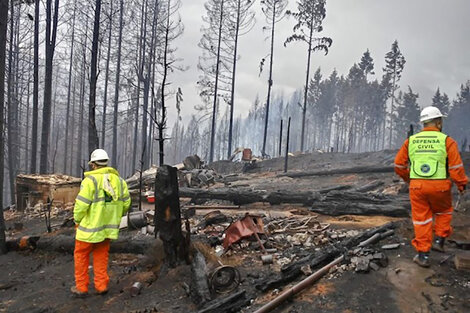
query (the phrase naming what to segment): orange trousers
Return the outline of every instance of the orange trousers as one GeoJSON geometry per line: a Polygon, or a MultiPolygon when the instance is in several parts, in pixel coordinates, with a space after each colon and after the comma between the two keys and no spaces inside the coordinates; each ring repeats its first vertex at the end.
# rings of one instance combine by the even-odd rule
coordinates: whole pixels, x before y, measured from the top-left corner
{"type": "Polygon", "coordinates": [[[452,184],[450,180],[411,180],[410,185],[410,198],[412,209],[412,218],[414,227],[415,237],[412,241],[413,245],[418,252],[427,252],[431,249],[433,233],[437,236],[446,238],[451,235],[452,231],[451,224],[453,210],[451,190],[452,184]]]}
{"type": "Polygon", "coordinates": [[[75,242],[74,256],[76,289],[82,292],[88,292],[89,278],[89,259],[91,252],[93,255],[94,285],[96,291],[101,292],[107,290],[108,286],[109,278],[107,271],[110,244],[110,240],[108,238],[102,242],[96,243],[90,243],[77,240],[75,242]]]}

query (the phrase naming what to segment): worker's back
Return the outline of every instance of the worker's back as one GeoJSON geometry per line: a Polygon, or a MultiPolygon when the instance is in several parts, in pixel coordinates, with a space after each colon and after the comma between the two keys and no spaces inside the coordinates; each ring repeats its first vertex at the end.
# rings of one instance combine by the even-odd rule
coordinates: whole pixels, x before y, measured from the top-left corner
{"type": "Polygon", "coordinates": [[[118,239],[119,225],[122,217],[127,211],[130,206],[130,198],[126,182],[121,178],[116,170],[110,167],[104,167],[92,171],[86,172],[84,180],[82,182],[81,189],[76,201],[74,213],[74,218],[79,224],[77,230],[76,239],[82,241],[93,243],[94,242],[100,242],[106,239],[118,239]]]}

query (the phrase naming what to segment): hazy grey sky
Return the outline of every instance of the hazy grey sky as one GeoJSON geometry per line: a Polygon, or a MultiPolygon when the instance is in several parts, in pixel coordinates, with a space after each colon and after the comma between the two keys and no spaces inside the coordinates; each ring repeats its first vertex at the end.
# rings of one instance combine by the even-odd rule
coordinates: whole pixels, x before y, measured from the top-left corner
{"type": "MultiPolygon", "coordinates": [[[[404,91],[409,84],[420,95],[419,102],[421,106],[429,105],[433,94],[438,86],[453,99],[460,85],[470,79],[470,0],[327,0],[327,16],[324,22],[323,36],[329,36],[334,40],[328,56],[315,52],[312,62],[312,72],[320,65],[324,76],[328,76],[335,67],[340,74],[346,75],[353,63],[358,62],[366,49],[370,50],[375,63],[375,77],[381,78],[385,55],[390,49],[392,42],[397,39],[402,52],[407,60],[400,84],[404,91]]],[[[258,78],[258,66],[261,58],[267,55],[269,50],[269,43],[263,39],[268,35],[262,32],[262,28],[266,23],[257,0],[254,6],[257,12],[257,20],[254,30],[240,39],[240,57],[236,85],[236,104],[235,115],[245,116],[258,93],[264,103],[267,91],[267,73],[258,78]]],[[[181,87],[184,93],[183,118],[186,122],[193,111],[194,105],[201,103],[196,86],[196,82],[200,74],[196,67],[201,51],[197,45],[201,36],[200,29],[203,24],[204,0],[182,0],[181,16],[186,30],[176,43],[178,50],[177,55],[184,59],[183,65],[189,66],[189,70],[182,73],[175,73],[171,78],[175,86],[181,87]]],[[[288,96],[304,84],[306,61],[306,45],[301,43],[292,43],[286,49],[283,45],[285,39],[290,35],[294,21],[290,19],[285,19],[277,25],[274,68],[274,78],[273,93],[288,96]]],[[[296,2],[290,0],[289,9],[295,10],[296,2]]],[[[174,107],[169,110],[174,117],[174,107]]],[[[225,105],[220,109],[225,110],[225,105]]]]}

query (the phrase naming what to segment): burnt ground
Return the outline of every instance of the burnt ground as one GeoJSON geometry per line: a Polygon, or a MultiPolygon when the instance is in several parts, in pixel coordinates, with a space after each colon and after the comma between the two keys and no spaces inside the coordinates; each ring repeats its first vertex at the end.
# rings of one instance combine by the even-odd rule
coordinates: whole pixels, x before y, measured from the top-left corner
{"type": "MultiPolygon", "coordinates": [[[[239,210],[221,210],[225,214],[241,217],[246,211],[265,214],[265,225],[271,218],[317,216],[321,223],[330,223],[333,230],[360,230],[381,225],[391,221],[400,221],[396,235],[373,246],[378,249],[385,243],[401,243],[400,249],[383,251],[389,258],[389,266],[363,274],[337,268],[311,286],[272,312],[342,312],[346,313],[361,312],[470,312],[470,272],[456,271],[452,255],[460,251],[455,245],[449,244],[447,254],[431,253],[432,266],[429,270],[418,267],[411,260],[415,253],[410,243],[412,236],[412,225],[408,218],[394,218],[378,216],[319,216],[298,205],[272,205],[256,203],[244,206],[239,210]]],[[[68,291],[73,284],[73,255],[43,250],[12,252],[0,257],[0,312],[197,312],[197,308],[191,301],[186,291],[191,271],[187,264],[168,270],[161,267],[161,248],[157,242],[154,249],[145,255],[111,254],[109,263],[110,283],[110,292],[104,296],[93,295],[92,283],[90,289],[91,295],[84,299],[74,299],[68,291]],[[130,286],[137,281],[143,282],[144,287],[138,296],[130,297],[130,286]]],[[[318,189],[338,184],[359,184],[378,179],[387,181],[381,192],[398,190],[399,183],[393,174],[337,175],[293,180],[285,177],[277,177],[275,171],[282,169],[282,160],[271,160],[260,163],[257,168],[243,174],[238,163],[231,169],[224,165],[225,171],[238,174],[241,178],[231,184],[245,184],[259,188],[272,188],[274,182],[277,189],[302,188],[318,189]]],[[[223,263],[235,265],[241,271],[242,283],[238,289],[245,289],[251,301],[249,305],[242,308],[242,312],[252,312],[280,293],[283,289],[277,289],[262,293],[254,288],[257,281],[279,271],[279,265],[263,265],[259,257],[261,252],[250,247],[236,248],[234,253],[223,259],[223,263]]],[[[351,155],[305,155],[292,158],[291,166],[295,169],[323,169],[328,163],[344,167],[359,164],[378,164],[387,165],[393,162],[392,151],[373,154],[351,155]]],[[[45,231],[44,220],[6,212],[8,236],[17,237],[24,235],[42,235],[45,231]],[[22,221],[24,228],[20,231],[13,230],[14,222],[22,221]]],[[[456,213],[453,220],[454,232],[451,239],[470,242],[470,211],[456,213]]],[[[290,250],[299,254],[308,253],[312,248],[293,246],[290,250]]],[[[121,236],[141,236],[137,232],[124,230],[121,236]]],[[[467,170],[470,162],[470,153],[464,155],[467,170]]],[[[73,229],[68,228],[55,231],[62,233],[73,233],[73,229]]],[[[51,224],[61,223],[62,217],[57,217],[51,224]]],[[[200,218],[209,211],[202,210],[197,213],[200,218]]],[[[201,236],[204,232],[199,232],[195,238],[201,236]]]]}

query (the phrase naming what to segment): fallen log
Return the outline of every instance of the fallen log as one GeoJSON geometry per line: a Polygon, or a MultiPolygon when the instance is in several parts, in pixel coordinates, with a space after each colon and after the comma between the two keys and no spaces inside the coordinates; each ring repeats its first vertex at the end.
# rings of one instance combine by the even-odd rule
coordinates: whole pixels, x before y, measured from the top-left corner
{"type": "MultiPolygon", "coordinates": [[[[15,244],[24,241],[22,238],[8,240],[9,251],[28,250],[40,249],[40,250],[60,252],[69,253],[73,253],[75,245],[75,239],[73,236],[59,235],[53,235],[55,236],[29,237],[35,239],[34,245],[21,245],[15,244]]],[[[155,244],[155,239],[152,237],[134,238],[126,237],[122,237],[111,242],[110,253],[117,253],[143,254],[155,244]]]]}
{"type": "Polygon", "coordinates": [[[281,273],[260,279],[256,282],[255,286],[258,290],[265,291],[272,289],[281,287],[295,280],[303,274],[301,267],[308,264],[312,270],[325,265],[332,261],[341,254],[350,249],[358,245],[378,233],[384,233],[387,231],[395,228],[396,224],[392,222],[364,232],[356,236],[352,237],[334,245],[330,245],[299,260],[286,265],[281,268],[281,273]]]}
{"type": "Polygon", "coordinates": [[[352,188],[350,185],[340,185],[318,190],[313,190],[309,191],[281,190],[269,192],[265,190],[257,190],[246,188],[224,188],[210,189],[188,188],[183,187],[179,189],[181,197],[190,198],[193,202],[200,199],[209,200],[223,200],[230,201],[238,205],[250,204],[257,202],[267,202],[273,205],[284,203],[297,203],[309,206],[319,199],[321,194],[325,194],[332,191],[345,190],[352,188]]]}
{"type": "Polygon", "coordinates": [[[368,194],[363,192],[343,191],[352,187],[349,185],[341,185],[314,191],[281,190],[269,192],[265,190],[256,190],[244,188],[224,188],[210,189],[180,188],[180,196],[190,198],[194,202],[200,200],[220,200],[231,201],[237,205],[241,205],[259,202],[266,202],[272,205],[277,205],[283,203],[296,204],[300,204],[311,207],[311,211],[327,215],[335,216],[352,214],[353,215],[379,215],[397,217],[408,217],[410,209],[408,201],[402,201],[393,196],[378,194],[368,194]]]}
{"type": "Polygon", "coordinates": [[[410,206],[408,201],[401,201],[395,198],[389,196],[378,194],[367,194],[360,192],[342,192],[332,191],[319,201],[314,202],[309,210],[316,213],[334,216],[351,214],[352,215],[382,215],[396,217],[405,217],[409,216],[410,206]]]}
{"type": "Polygon", "coordinates": [[[325,176],[341,174],[350,174],[373,173],[393,173],[395,169],[391,166],[356,166],[358,167],[344,168],[325,170],[310,171],[294,172],[290,172],[277,175],[280,176],[285,176],[293,178],[305,177],[312,176],[325,176]]]}

